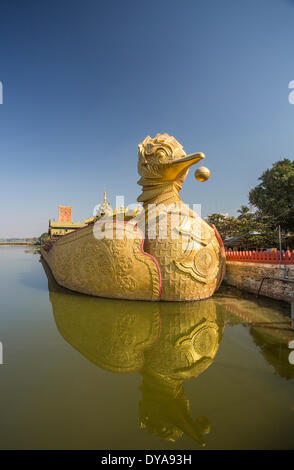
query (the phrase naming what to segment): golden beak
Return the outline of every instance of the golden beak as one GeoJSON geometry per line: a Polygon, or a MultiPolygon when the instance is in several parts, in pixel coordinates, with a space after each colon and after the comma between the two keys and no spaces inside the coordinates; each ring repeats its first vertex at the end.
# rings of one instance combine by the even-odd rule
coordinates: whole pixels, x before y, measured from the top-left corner
{"type": "Polygon", "coordinates": [[[176,178],[182,173],[189,169],[189,167],[196,163],[205,158],[205,156],[203,153],[199,152],[199,153],[190,154],[184,157],[185,158],[180,158],[171,162],[164,164],[164,175],[166,179],[171,180],[176,178]]]}

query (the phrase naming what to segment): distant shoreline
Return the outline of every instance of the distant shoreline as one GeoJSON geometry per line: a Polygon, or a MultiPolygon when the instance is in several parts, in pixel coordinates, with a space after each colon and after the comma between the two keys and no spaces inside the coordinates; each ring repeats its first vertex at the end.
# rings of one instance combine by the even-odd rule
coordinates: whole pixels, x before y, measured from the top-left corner
{"type": "Polygon", "coordinates": [[[0,243],[0,247],[3,246],[35,246],[35,244],[31,243],[12,243],[14,242],[10,243],[9,242],[5,243],[0,243]]]}

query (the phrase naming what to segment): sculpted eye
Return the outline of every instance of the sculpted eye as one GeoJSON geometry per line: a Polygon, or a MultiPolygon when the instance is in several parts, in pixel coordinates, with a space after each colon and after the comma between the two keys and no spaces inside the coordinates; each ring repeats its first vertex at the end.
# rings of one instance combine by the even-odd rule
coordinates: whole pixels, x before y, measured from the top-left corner
{"type": "Polygon", "coordinates": [[[162,159],[166,159],[167,157],[167,152],[166,154],[165,150],[161,149],[157,151],[156,155],[158,158],[162,160],[162,159]]]}

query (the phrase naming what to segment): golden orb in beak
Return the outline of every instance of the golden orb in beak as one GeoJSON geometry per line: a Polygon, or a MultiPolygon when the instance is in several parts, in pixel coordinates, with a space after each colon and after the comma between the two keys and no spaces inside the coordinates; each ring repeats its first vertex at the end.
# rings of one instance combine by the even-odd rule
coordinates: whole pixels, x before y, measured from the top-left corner
{"type": "Polygon", "coordinates": [[[194,174],[195,178],[200,182],[203,182],[208,180],[211,174],[209,169],[203,166],[202,166],[197,169],[196,170],[194,174]]]}

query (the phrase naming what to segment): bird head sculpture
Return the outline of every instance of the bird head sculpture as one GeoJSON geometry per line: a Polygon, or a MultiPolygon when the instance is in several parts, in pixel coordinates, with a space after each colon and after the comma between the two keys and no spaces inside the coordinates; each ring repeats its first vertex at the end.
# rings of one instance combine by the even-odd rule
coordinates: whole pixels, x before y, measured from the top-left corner
{"type": "Polygon", "coordinates": [[[205,156],[202,152],[187,155],[183,149],[183,146],[173,137],[166,133],[162,134],[157,134],[154,139],[148,136],[138,146],[138,172],[141,177],[137,184],[143,186],[143,191],[137,200],[145,204],[153,201],[157,196],[172,191],[176,197],[187,175],[190,166],[205,158],[205,156]]]}

